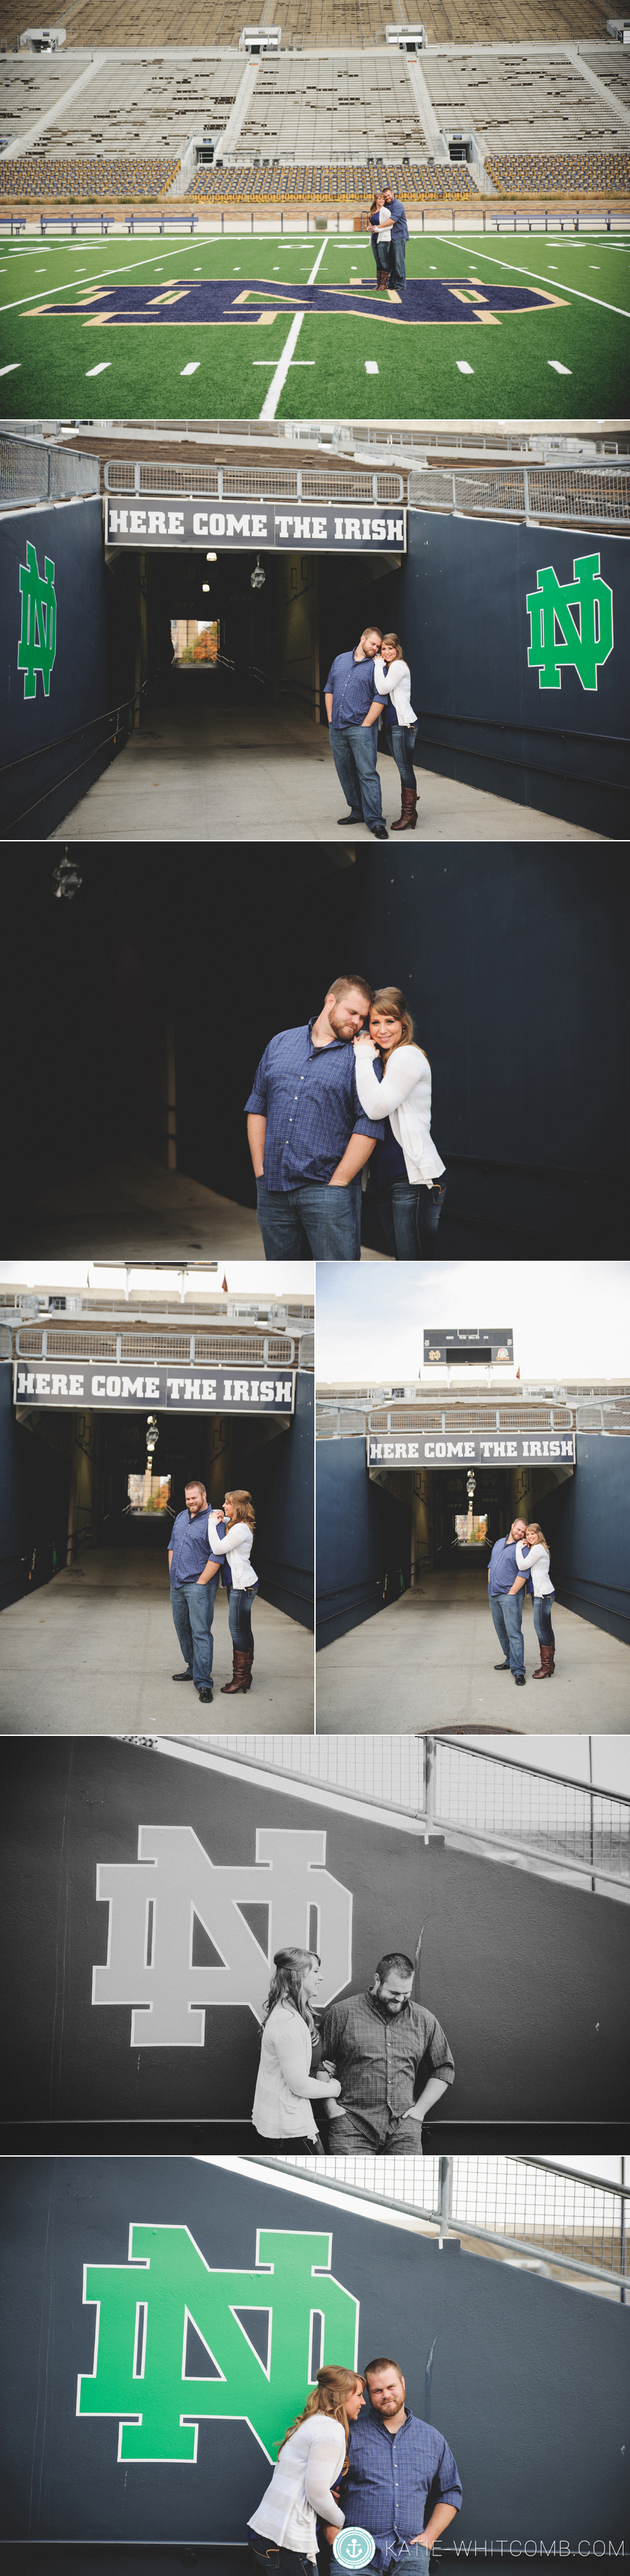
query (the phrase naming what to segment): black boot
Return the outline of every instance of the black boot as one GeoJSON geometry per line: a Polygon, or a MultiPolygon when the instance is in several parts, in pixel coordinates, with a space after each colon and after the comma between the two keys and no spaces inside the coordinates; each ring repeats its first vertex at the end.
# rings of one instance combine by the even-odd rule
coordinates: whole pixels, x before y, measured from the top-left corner
{"type": "Polygon", "coordinates": [[[381,822],[375,826],[368,826],[373,836],[381,839],[388,839],[388,835],[387,828],[384,822],[381,822]]]}

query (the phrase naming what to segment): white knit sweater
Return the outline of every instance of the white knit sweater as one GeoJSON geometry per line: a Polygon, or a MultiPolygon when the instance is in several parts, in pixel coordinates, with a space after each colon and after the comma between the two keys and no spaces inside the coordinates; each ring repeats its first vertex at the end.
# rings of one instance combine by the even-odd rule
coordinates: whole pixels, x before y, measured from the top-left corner
{"type": "Polygon", "coordinates": [[[271,2479],[257,2511],[250,2516],[250,2527],[281,2546],[300,2552],[312,2561],[316,2559],[316,2513],[327,2524],[343,2528],[344,2516],[330,2491],[343,2469],[346,2448],[343,2427],[330,2417],[315,2413],[304,2422],[283,2446],[271,2479]]]}

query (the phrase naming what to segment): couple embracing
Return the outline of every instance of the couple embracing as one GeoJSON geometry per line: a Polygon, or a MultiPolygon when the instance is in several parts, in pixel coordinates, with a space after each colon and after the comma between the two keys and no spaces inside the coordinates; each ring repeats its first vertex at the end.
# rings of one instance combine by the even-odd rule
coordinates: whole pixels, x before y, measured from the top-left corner
{"type": "Polygon", "coordinates": [[[376,1200],[388,1250],[396,1259],[413,1260],[432,1256],[446,1189],[445,1167],[431,1137],[431,1066],[423,1049],[414,1040],[413,1023],[401,989],[385,985],[375,993],[363,977],[341,976],[329,987],[322,1011],[302,1028],[283,1030],[270,1040],[258,1067],[246,1106],[249,1144],[256,1181],[258,1222],[267,1259],[359,1260],[361,1256],[361,1193],[369,1162],[374,1156],[376,1200]]]}
{"type": "Polygon", "coordinates": [[[404,2377],[399,2362],[378,2356],[361,2373],[333,2364],[321,2366],[303,2407],[278,2446],[278,2460],[270,2482],[247,2528],[253,2566],[272,2576],[308,2576],[317,2564],[318,2541],[333,2547],[340,2530],[368,2532],[374,2540],[372,2567],[388,2576],[429,2576],[430,2552],[462,2505],[462,2488],[454,2456],[444,2436],[407,2407],[404,2377]]]}
{"type": "Polygon", "coordinates": [[[168,1541],[171,1611],[185,1666],[172,1676],[175,1681],[192,1681],[202,1704],[212,1702],[213,1612],[219,1578],[228,1591],[230,1632],[233,1650],[232,1679],[222,1686],[222,1695],[247,1692],[251,1686],[254,1653],[250,1615],[259,1582],[250,1561],[256,1519],[250,1492],[244,1488],[226,1492],[222,1508],[209,1510],[205,1483],[196,1477],[185,1482],[185,1509],[176,1516],[168,1541]]]}
{"type": "Polygon", "coordinates": [[[342,827],[364,822],[375,838],[389,837],[382,810],[381,787],[377,768],[378,728],[382,717],[385,738],[401,776],[401,814],[391,827],[394,831],[417,828],[417,791],[413,758],[418,720],[411,701],[411,676],[399,637],[370,624],[362,633],[357,647],[342,653],[333,660],[324,689],[330,742],[338,778],[348,801],[349,811],[337,819],[342,827]]]}

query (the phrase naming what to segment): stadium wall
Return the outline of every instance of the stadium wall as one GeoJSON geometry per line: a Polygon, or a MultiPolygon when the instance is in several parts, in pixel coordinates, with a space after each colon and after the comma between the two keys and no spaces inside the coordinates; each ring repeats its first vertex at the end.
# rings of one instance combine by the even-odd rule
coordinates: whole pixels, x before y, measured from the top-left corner
{"type": "Polygon", "coordinates": [[[396,1599],[411,1581],[412,1495],[410,1478],[409,1507],[369,1478],[366,1467],[365,1439],[361,1437],[316,1443],[317,1647],[331,1643],[396,1599]]]}
{"type": "Polygon", "coordinates": [[[625,677],[630,655],[630,546],[626,539],[586,528],[576,531],[446,517],[408,511],[408,551],[401,572],[396,616],[413,671],[420,717],[416,749],[423,767],[616,838],[627,831],[630,768],[625,677]],[[553,566],[560,585],[572,584],[574,560],[598,553],[602,578],[613,588],[614,647],[607,661],[598,668],[595,688],[584,688],[574,666],[562,670],[560,686],[540,687],[538,669],[529,669],[530,619],[526,599],[538,590],[538,567],[553,566]]]}
{"type": "MultiPolygon", "coordinates": [[[[28,1740],[8,1736],[0,1747],[2,1822],[3,2053],[14,2120],[38,2122],[40,2147],[55,2144],[57,2122],[130,2123],[133,2131],[154,2120],[199,2124],[194,2144],[221,2152],[248,2151],[258,2138],[250,2125],[269,1952],[278,1946],[278,1906],[291,1927],[279,1939],[313,1938],[312,1907],[320,1914],[315,1938],[325,1966],[323,1999],[368,1989],[379,1957],[400,1946],[413,1958],[423,1926],[420,1993],[448,2036],[456,2077],[439,2104],[439,2128],[467,2143],[466,2123],[580,2121],[591,2098],[602,2120],[621,2119],[627,2106],[628,1908],[619,1902],[480,1855],[452,1849],[438,1835],[427,1844],[414,1819],[359,1808],[325,1787],[313,1800],[303,1784],[256,1768],[179,1758],[145,1744],[89,1737],[41,1737],[36,1767],[28,1740]],[[144,1934],[146,1873],[138,1878],[139,1827],[157,1853],[150,1892],[168,1912],[168,1960],[159,1952],[152,2030],[137,2022],[132,2045],[132,2007],[146,1990],[137,1947],[144,1934]],[[201,2044],[188,2041],[188,2002],[201,2001],[216,1973],[218,1999],[207,2001],[201,2044]],[[253,1939],[244,1951],[239,1891],[253,1939]],[[107,1971],[109,1897],[112,1910],[112,1970],[107,1971]],[[193,1965],[189,1957],[191,1904],[195,1913],[193,1965]],[[214,1874],[225,1867],[231,1876],[220,1888],[214,1874]]],[[[116,2125],[116,2150],[125,2145],[124,2127],[116,2125]]]]}
{"type": "MultiPolygon", "coordinates": [[[[318,2237],[308,2259],[341,2286],[336,2323],[346,2307],[360,2362],[383,2348],[401,2354],[409,2407],[438,2427],[454,2450],[464,2493],[455,2539],[473,2551],[496,2531],[557,2553],[561,2531],[566,2565],[581,2540],[605,2555],[624,2530],[626,2459],[621,2440],[627,2313],[622,2306],[464,2251],[457,2240],[412,2236],[402,2223],[312,2190],[307,2197],[277,2174],[223,2171],[194,2157],[14,2158],[6,2166],[2,2254],[8,2289],[4,2416],[12,2468],[7,2507],[8,2546],[24,2543],[29,2566],[62,2566],[45,2545],[49,2534],[65,2536],[73,2571],[125,2576],[140,2563],[173,2571],[190,2562],[191,2543],[218,2576],[248,2565],[244,2528],[270,2477],[270,2457],[239,2410],[244,2395],[237,2389],[232,2416],[200,2421],[196,2464],[160,2459],[146,2465],[118,2460],[118,2422],[76,2413],[77,2376],[93,2370],[96,2307],[82,2304],[83,2264],[128,2267],[130,2225],[186,2230],[210,2271],[255,2275],[260,2229],[275,2237],[270,2387],[275,2392],[289,2323],[279,2287],[284,2274],[299,2316],[284,2424],[303,2403],[308,2379],[310,2313],[291,2263],[318,2237]],[[25,2542],[34,2463],[37,2544],[25,2542]],[[42,2333],[49,2359],[48,2404],[42,2408],[40,2390],[42,2333]],[[140,2546],[152,2532],[159,2541],[158,2558],[140,2546]],[[96,2529],[102,2537],[92,2551],[87,2536],[96,2529]]],[[[332,2319],[326,2330],[326,2357],[347,2358],[334,2346],[332,2319]]],[[[224,2327],[220,2367],[239,2373],[234,2348],[226,2365],[224,2327]]],[[[245,2330],[256,2332],[250,2309],[245,2330]]]]}
{"type": "Polygon", "coordinates": [[[545,1529],[550,1542],[552,1569],[558,1600],[580,1616],[630,1645],[630,1588],[627,1532],[630,1526],[630,1440],[624,1436],[578,1432],[576,1448],[577,1470],[575,1476],[544,1498],[545,1529]]]}
{"type": "MultiPolygon", "coordinates": [[[[3,724],[3,835],[18,838],[47,836],[100,774],[113,754],[102,720],[108,705],[102,503],[96,496],[3,513],[0,523],[0,613],[5,641],[2,682],[3,724]],[[35,599],[25,597],[37,576],[44,585],[46,558],[55,567],[48,584],[54,589],[53,613],[57,618],[52,666],[49,671],[19,667],[19,649],[28,660],[27,620],[34,640],[35,599]],[[27,695],[29,681],[34,679],[34,692],[27,695]]],[[[37,624],[50,613],[44,602],[37,612],[37,624]]]]}

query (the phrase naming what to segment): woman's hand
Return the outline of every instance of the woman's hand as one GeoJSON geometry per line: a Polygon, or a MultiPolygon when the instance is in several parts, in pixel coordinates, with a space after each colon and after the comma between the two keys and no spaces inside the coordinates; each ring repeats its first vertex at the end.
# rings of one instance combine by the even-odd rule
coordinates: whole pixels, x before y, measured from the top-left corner
{"type": "Polygon", "coordinates": [[[353,1042],[355,1047],[362,1045],[368,1045],[372,1048],[373,1052],[377,1052],[368,1030],[364,1029],[358,1033],[353,1042]]]}
{"type": "Polygon", "coordinates": [[[333,2526],[325,2526],[325,2537],[330,2544],[333,2544],[338,2535],[338,2525],[333,2526]]]}
{"type": "Polygon", "coordinates": [[[324,2075],[323,2070],[316,2079],[318,2090],[322,2095],[331,2099],[341,2094],[341,2084],[339,2080],[333,2077],[324,2075]]]}
{"type": "MultiPolygon", "coordinates": [[[[342,2102],[336,2102],[331,2094],[329,2098],[329,2119],[333,2120],[344,2115],[344,2107],[342,2102]]],[[[336,2089],[340,2093],[342,2088],[339,2084],[336,2089]]]]}

